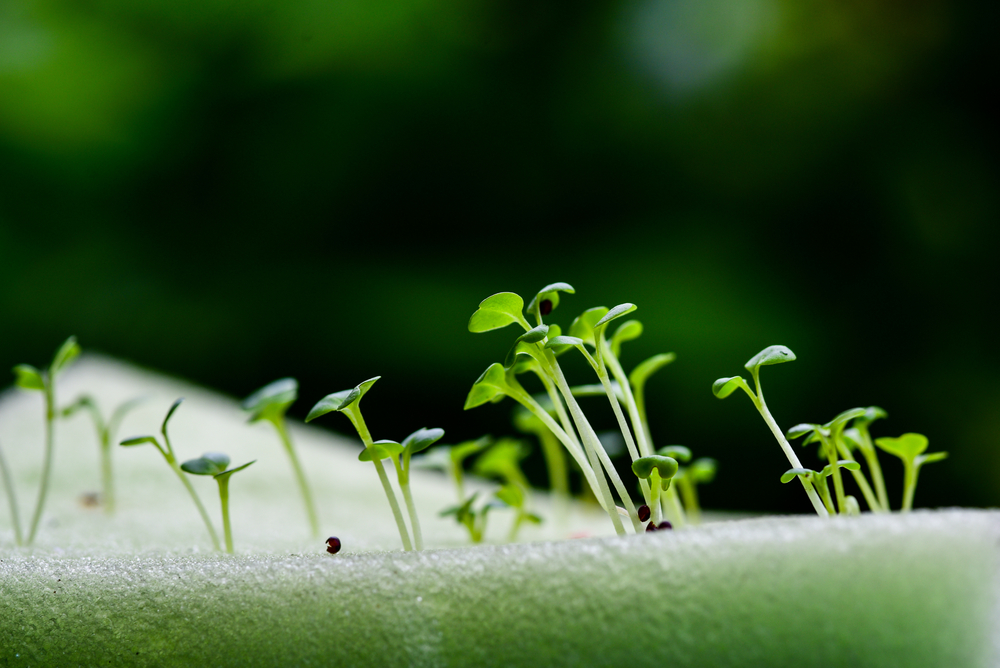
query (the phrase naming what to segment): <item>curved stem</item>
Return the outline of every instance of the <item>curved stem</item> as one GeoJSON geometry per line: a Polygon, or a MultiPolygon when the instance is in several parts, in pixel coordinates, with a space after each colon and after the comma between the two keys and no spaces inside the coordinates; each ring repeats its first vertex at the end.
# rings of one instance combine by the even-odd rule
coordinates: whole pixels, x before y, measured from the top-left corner
{"type": "Polygon", "coordinates": [[[54,446],[54,431],[55,411],[54,406],[55,398],[52,378],[50,374],[46,379],[44,392],[45,398],[45,449],[40,489],[26,542],[27,546],[32,544],[37,532],[47,495],[50,480],[54,446]]]}
{"type": "Polygon", "coordinates": [[[23,543],[23,538],[17,502],[12,479],[3,454],[2,449],[0,449],[0,472],[5,488],[15,535],[15,543],[20,547],[23,543]]]}
{"type": "Polygon", "coordinates": [[[307,480],[287,431],[287,427],[284,419],[279,416],[273,423],[278,433],[292,466],[305,506],[310,527],[313,537],[317,537],[319,533],[319,524],[314,500],[307,480]]]}

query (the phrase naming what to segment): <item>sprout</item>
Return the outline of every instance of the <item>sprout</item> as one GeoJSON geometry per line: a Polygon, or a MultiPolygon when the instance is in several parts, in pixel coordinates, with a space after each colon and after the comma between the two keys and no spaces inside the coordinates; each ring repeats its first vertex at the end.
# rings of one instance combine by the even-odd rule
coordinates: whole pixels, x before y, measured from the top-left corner
{"type": "Polygon", "coordinates": [[[441,517],[453,515],[458,523],[464,526],[468,530],[472,543],[480,543],[484,538],[489,510],[503,505],[495,502],[487,502],[477,509],[475,504],[480,492],[476,492],[462,504],[445,509],[439,513],[441,517]]]}
{"type": "Polygon", "coordinates": [[[109,419],[105,421],[95,399],[89,395],[82,395],[73,403],[61,410],[62,417],[69,417],[81,410],[87,410],[93,421],[97,434],[100,450],[102,478],[102,499],[106,514],[113,514],[115,509],[115,501],[112,462],[112,444],[118,429],[126,414],[145,400],[144,398],[136,398],[121,404],[113,411],[109,419]]]}
{"type": "Polygon", "coordinates": [[[170,406],[161,426],[161,434],[164,440],[165,446],[161,446],[156,437],[151,435],[138,436],[126,439],[120,442],[121,446],[129,447],[149,443],[155,446],[170,467],[178,477],[190,495],[200,514],[216,550],[222,550],[218,537],[205,509],[189,480],[184,474],[177,462],[167,431],[168,422],[184,400],[183,398],[179,398],[170,406]]]}
{"type": "Polygon", "coordinates": [[[285,417],[287,410],[297,400],[298,384],[294,378],[284,378],[273,382],[256,391],[242,402],[241,408],[250,413],[250,423],[262,420],[270,422],[275,428],[291,463],[305,507],[311,531],[313,536],[319,536],[319,523],[311,490],[288,432],[285,417]]]}
{"type": "Polygon", "coordinates": [[[439,428],[428,429],[422,428],[412,433],[403,440],[401,456],[392,457],[397,469],[398,479],[408,511],[414,535],[414,542],[417,550],[423,550],[422,535],[418,518],[409,485],[409,478],[412,455],[422,452],[441,439],[444,435],[444,430],[439,428]]]}
{"type": "Polygon", "coordinates": [[[925,464],[943,460],[948,456],[948,452],[940,452],[924,454],[929,442],[925,436],[917,433],[906,433],[896,438],[886,437],[876,439],[875,444],[883,450],[900,458],[904,465],[904,490],[902,506],[902,512],[909,512],[912,508],[912,504],[920,469],[925,464]]]}
{"type": "Polygon", "coordinates": [[[56,397],[55,380],[59,373],[67,367],[79,355],[81,350],[74,336],[70,336],[57,350],[46,372],[26,364],[14,366],[15,384],[22,389],[43,392],[45,409],[45,448],[40,487],[27,538],[25,543],[31,546],[36,535],[44,508],[50,482],[54,449],[54,426],[56,415],[56,397]]]}
{"type": "Polygon", "coordinates": [[[332,412],[340,412],[346,415],[354,426],[365,447],[359,459],[363,461],[372,461],[377,471],[399,531],[404,550],[409,552],[413,547],[394,492],[380,460],[398,455],[404,449],[397,443],[398,449],[390,447],[391,441],[373,441],[360,410],[360,400],[381,377],[377,376],[361,383],[353,388],[328,395],[319,401],[307,415],[306,423],[332,412]]]}
{"type": "Polygon", "coordinates": [[[15,491],[13,485],[13,481],[1,448],[0,449],[0,479],[3,483],[5,488],[10,513],[15,535],[15,543],[19,546],[23,544],[23,536],[20,521],[20,516],[15,491]]]}
{"type": "Polygon", "coordinates": [[[195,475],[211,475],[218,484],[221,505],[226,551],[231,554],[233,553],[233,543],[228,501],[229,501],[228,484],[232,474],[245,469],[257,461],[252,461],[233,468],[228,468],[231,459],[224,453],[210,452],[203,455],[199,458],[188,460],[181,464],[180,468],[187,473],[195,475]]]}

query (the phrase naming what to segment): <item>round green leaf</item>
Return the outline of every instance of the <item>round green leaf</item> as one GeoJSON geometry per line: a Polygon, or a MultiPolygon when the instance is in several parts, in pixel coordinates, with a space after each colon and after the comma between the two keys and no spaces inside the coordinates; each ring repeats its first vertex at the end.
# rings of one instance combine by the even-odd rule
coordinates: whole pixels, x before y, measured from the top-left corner
{"type": "Polygon", "coordinates": [[[642,388],[650,376],[663,367],[676,359],[676,355],[670,351],[670,353],[658,354],[642,362],[633,369],[629,376],[629,380],[634,388],[642,388]]]}
{"type": "Polygon", "coordinates": [[[340,412],[348,408],[360,400],[367,392],[381,377],[377,376],[363,382],[351,389],[330,394],[319,401],[311,410],[304,421],[309,422],[321,416],[331,412],[340,412]]]}
{"type": "Polygon", "coordinates": [[[403,447],[400,443],[389,440],[378,440],[361,452],[358,457],[359,461],[367,461],[380,460],[400,455],[403,451],[403,447]]]}
{"type": "Polygon", "coordinates": [[[567,283],[563,282],[557,282],[548,285],[541,289],[530,302],[527,308],[528,313],[537,313],[541,303],[547,299],[551,304],[551,310],[554,310],[559,304],[559,290],[571,294],[575,294],[575,289],[567,283]]]}
{"type": "Polygon", "coordinates": [[[610,341],[610,346],[613,354],[619,358],[622,343],[638,338],[643,332],[643,326],[641,322],[637,320],[628,320],[620,325],[613,334],[610,341]]]}
{"type": "Polygon", "coordinates": [[[545,339],[549,331],[549,325],[542,324],[531,329],[518,337],[517,341],[527,343],[537,343],[545,339]]]}
{"type": "Polygon", "coordinates": [[[712,391],[715,396],[720,399],[724,399],[733,393],[738,388],[742,388],[746,391],[751,394],[743,378],[738,376],[717,379],[712,386],[712,391]]]}
{"type": "Polygon", "coordinates": [[[816,472],[809,469],[797,467],[787,470],[781,477],[780,481],[783,483],[787,483],[794,479],[795,477],[800,475],[807,476],[816,472]]]}
{"type": "Polygon", "coordinates": [[[214,476],[225,471],[230,462],[230,458],[226,454],[217,452],[211,452],[203,454],[200,458],[188,460],[182,463],[180,467],[185,472],[196,475],[210,475],[214,476]]]}
{"type": "Polygon", "coordinates": [[[681,445],[670,445],[658,449],[656,454],[663,456],[672,458],[679,461],[687,463],[691,460],[692,455],[690,449],[681,445]]]}
{"type": "Polygon", "coordinates": [[[15,375],[15,384],[23,389],[34,390],[44,390],[45,384],[42,374],[38,369],[30,365],[24,364],[20,364],[12,368],[15,375]]]}
{"type": "Polygon", "coordinates": [[[296,379],[288,377],[277,380],[259,389],[242,401],[241,406],[242,410],[251,413],[250,422],[262,419],[272,419],[284,415],[288,408],[297,398],[298,385],[296,379]]]}
{"type": "Polygon", "coordinates": [[[403,448],[412,455],[421,452],[425,450],[443,437],[445,433],[443,429],[439,428],[421,428],[405,438],[402,444],[403,448]]]}
{"type": "Polygon", "coordinates": [[[906,460],[912,460],[916,457],[924,452],[928,446],[928,440],[925,436],[915,433],[906,433],[898,437],[884,437],[876,439],[875,444],[883,450],[900,458],[906,460]]]}
{"type": "Polygon", "coordinates": [[[476,312],[471,316],[468,326],[470,332],[479,333],[501,328],[520,320],[522,316],[523,300],[519,295],[509,292],[503,292],[491,296],[481,302],[476,312]]]}
{"type": "Polygon", "coordinates": [[[745,364],[745,368],[752,373],[756,373],[756,370],[761,366],[778,364],[795,360],[797,358],[790,349],[782,345],[773,345],[766,348],[754,356],[745,364]]]}
{"type": "Polygon", "coordinates": [[[694,483],[699,484],[710,483],[715,477],[718,465],[716,460],[708,457],[695,460],[687,469],[687,474],[694,483]]]}
{"type": "Polygon", "coordinates": [[[601,327],[614,320],[636,310],[637,306],[630,303],[623,303],[612,308],[601,318],[594,325],[595,329],[601,327]]]}
{"type": "Polygon", "coordinates": [[[589,344],[593,347],[596,347],[596,342],[594,330],[596,323],[602,319],[609,311],[606,307],[594,307],[585,311],[576,318],[571,324],[569,331],[570,335],[578,338],[589,344]]]}
{"type": "Polygon", "coordinates": [[[652,455],[636,459],[632,464],[632,469],[636,476],[647,480],[655,469],[663,480],[669,480],[677,473],[678,467],[677,461],[673,458],[660,455],[652,455]]]}
{"type": "Polygon", "coordinates": [[[54,356],[52,363],[50,367],[50,372],[53,377],[66,367],[80,354],[81,350],[78,344],[75,336],[70,336],[61,346],[54,356]]]}

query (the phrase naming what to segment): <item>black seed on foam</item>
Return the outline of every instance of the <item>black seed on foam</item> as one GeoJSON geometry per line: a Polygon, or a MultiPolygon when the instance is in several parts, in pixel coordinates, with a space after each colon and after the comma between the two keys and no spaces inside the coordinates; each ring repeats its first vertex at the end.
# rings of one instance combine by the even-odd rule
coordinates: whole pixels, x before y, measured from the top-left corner
{"type": "Polygon", "coordinates": [[[638,517],[641,522],[646,522],[650,517],[651,513],[650,509],[647,505],[643,505],[638,508],[637,513],[638,517]]]}
{"type": "Polygon", "coordinates": [[[663,520],[665,521],[660,522],[657,528],[659,530],[672,529],[672,525],[669,521],[663,520]]]}
{"type": "Polygon", "coordinates": [[[341,542],[339,538],[331,536],[326,540],[327,547],[327,551],[332,554],[335,554],[340,551],[341,547],[341,542]]]}
{"type": "Polygon", "coordinates": [[[547,315],[551,313],[553,306],[551,300],[546,299],[541,302],[539,306],[539,310],[542,316],[547,315]]]}
{"type": "Polygon", "coordinates": [[[652,522],[649,522],[646,527],[645,531],[648,532],[656,531],[657,529],[656,525],[652,522]]]}

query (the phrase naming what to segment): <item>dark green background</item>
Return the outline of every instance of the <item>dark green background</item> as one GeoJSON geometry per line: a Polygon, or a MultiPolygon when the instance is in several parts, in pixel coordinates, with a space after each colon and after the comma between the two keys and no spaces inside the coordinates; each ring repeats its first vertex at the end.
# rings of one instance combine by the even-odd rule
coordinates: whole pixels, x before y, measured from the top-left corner
{"type": "MultiPolygon", "coordinates": [[[[510,432],[510,402],[462,413],[464,395],[481,370],[504,355],[514,331],[472,336],[464,326],[479,300],[501,290],[529,296],[549,281],[566,280],[578,289],[554,315],[564,326],[585,307],[634,301],[647,334],[624,350],[627,368],[655,352],[674,350],[679,358],[649,386],[652,428],[658,444],[681,443],[721,461],[720,478],[703,493],[708,507],[808,511],[800,490],[777,483],[787,464],[746,398],[717,402],[708,389],[716,377],[738,373],[749,357],[767,344],[784,343],[800,361],[763,371],[768,400],[781,426],[825,421],[849,406],[879,404],[891,413],[875,435],[920,431],[953,457],[924,471],[917,505],[993,505],[1000,501],[1000,361],[996,341],[998,213],[995,5],[989,3],[751,0],[598,2],[350,1],[7,0],[0,5],[0,369],[22,361],[42,365],[68,333],[96,349],[242,396],[280,375],[295,375],[302,384],[299,417],[321,396],[382,374],[364,406],[375,437],[399,439],[419,426],[443,426],[450,440],[510,432]]],[[[595,423],[614,426],[605,401],[590,400],[595,423]]],[[[900,468],[886,459],[892,496],[900,492],[900,468]]],[[[573,380],[591,382],[585,368],[571,364],[573,380]]],[[[326,425],[345,432],[348,423],[330,417],[326,425]]]]}

